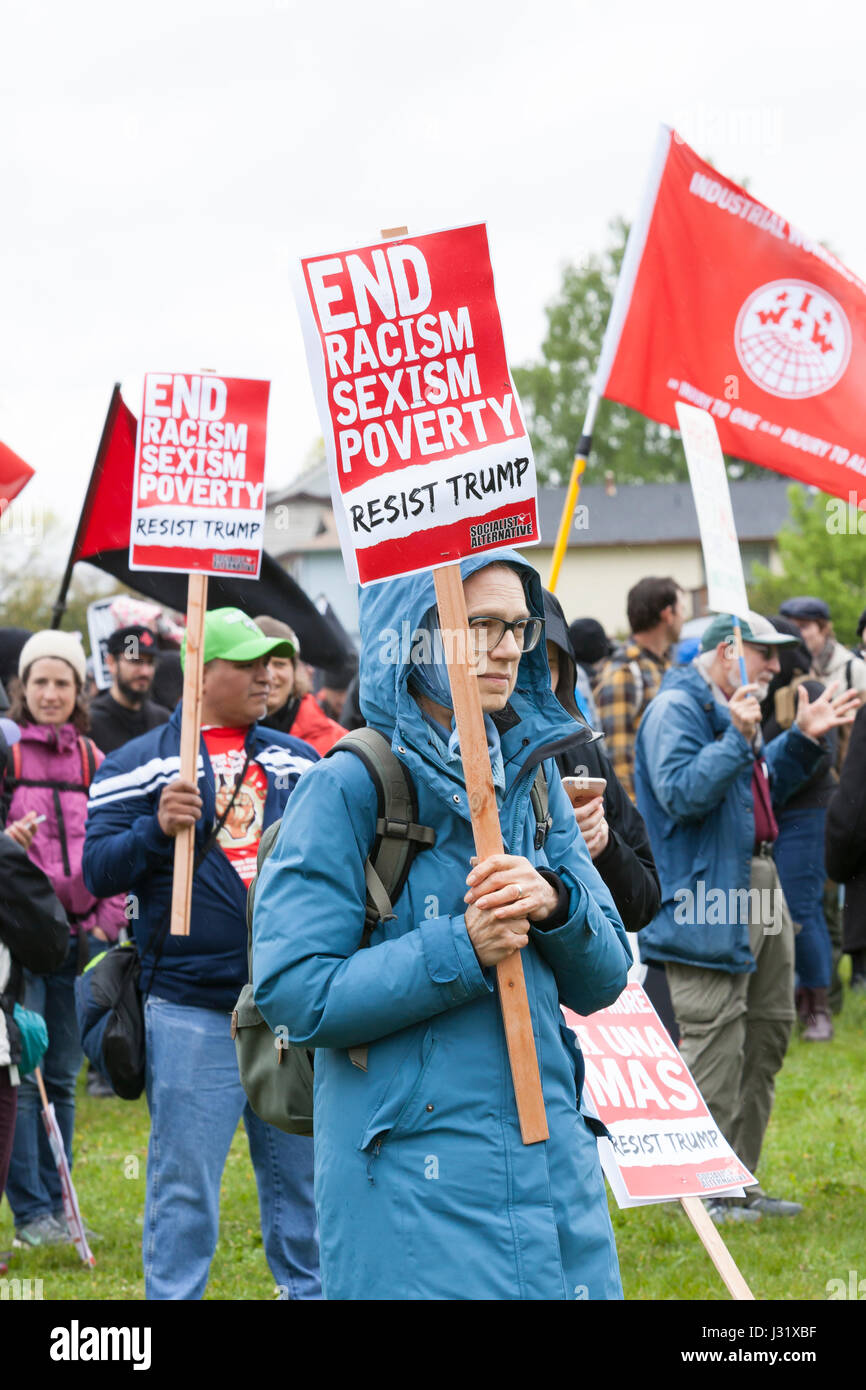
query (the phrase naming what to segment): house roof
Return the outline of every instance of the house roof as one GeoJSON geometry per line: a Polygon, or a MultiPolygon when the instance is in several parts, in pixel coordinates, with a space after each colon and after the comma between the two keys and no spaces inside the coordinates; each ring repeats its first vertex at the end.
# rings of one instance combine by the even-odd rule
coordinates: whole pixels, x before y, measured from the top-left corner
{"type": "Polygon", "coordinates": [[[269,493],[267,497],[267,508],[292,502],[318,500],[325,499],[330,500],[330,488],[327,462],[322,462],[307,469],[296,477],[291,483],[279,490],[269,493]]]}
{"type": "MultiPolygon", "coordinates": [[[[620,485],[611,496],[602,484],[582,487],[578,501],[587,508],[586,526],[572,529],[570,544],[596,546],[697,543],[699,539],[697,516],[689,483],[649,483],[620,485]]],[[[788,479],[769,472],[766,478],[729,482],[738,539],[741,543],[773,540],[789,517],[788,479]]],[[[327,465],[323,463],[309,469],[283,490],[268,496],[268,508],[282,504],[319,501],[330,504],[330,491],[327,465]]],[[[539,519],[543,546],[554,546],[567,489],[563,487],[540,487],[539,492],[539,519]]],[[[330,538],[319,536],[317,548],[327,548],[330,538]]]]}
{"type": "MultiPolygon", "coordinates": [[[[600,546],[698,542],[699,536],[697,517],[690,485],[686,483],[646,483],[620,486],[609,496],[602,485],[592,485],[581,489],[579,502],[587,508],[586,527],[572,529],[570,544],[600,546]]],[[[785,479],[771,473],[767,478],[729,483],[738,540],[742,542],[773,540],[788,519],[790,510],[785,479]]],[[[567,491],[565,487],[544,487],[539,490],[539,521],[543,546],[554,544],[567,491]]]]}

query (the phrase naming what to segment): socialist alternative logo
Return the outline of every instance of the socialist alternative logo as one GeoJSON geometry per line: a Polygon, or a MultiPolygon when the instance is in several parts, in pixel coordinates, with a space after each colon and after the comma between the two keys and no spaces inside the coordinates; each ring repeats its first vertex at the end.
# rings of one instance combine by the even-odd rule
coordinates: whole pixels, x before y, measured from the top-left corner
{"type": "Polygon", "coordinates": [[[818,395],[830,389],[840,380],[849,362],[852,338],[848,320],[838,301],[814,284],[798,280],[780,280],[765,284],[751,293],[739,311],[734,333],[734,343],[738,358],[749,378],[765,392],[788,399],[800,399],[818,395]]]}

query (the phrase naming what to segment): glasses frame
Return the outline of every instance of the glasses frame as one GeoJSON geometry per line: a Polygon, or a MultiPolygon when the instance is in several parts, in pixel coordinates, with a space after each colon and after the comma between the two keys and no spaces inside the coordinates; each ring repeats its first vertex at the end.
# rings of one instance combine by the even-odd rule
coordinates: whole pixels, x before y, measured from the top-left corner
{"type": "Polygon", "coordinates": [[[470,633],[474,631],[478,624],[495,622],[501,624],[503,629],[501,634],[495,643],[482,649],[488,655],[495,651],[504,639],[508,631],[514,633],[516,644],[522,655],[535,649],[539,644],[544,633],[545,620],[531,615],[526,618],[510,621],[491,615],[481,615],[472,616],[468,621],[470,633]],[[521,643],[518,636],[518,629],[526,629],[529,624],[538,624],[537,635],[529,646],[525,640],[521,643]]]}

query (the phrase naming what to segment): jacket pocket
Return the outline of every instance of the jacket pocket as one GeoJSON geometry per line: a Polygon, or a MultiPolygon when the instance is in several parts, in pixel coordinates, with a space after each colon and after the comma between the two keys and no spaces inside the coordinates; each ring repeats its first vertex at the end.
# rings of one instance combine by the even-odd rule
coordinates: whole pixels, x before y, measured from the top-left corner
{"type": "Polygon", "coordinates": [[[358,1147],[361,1151],[378,1153],[382,1143],[389,1137],[410,1129],[417,1104],[436,1049],[436,1040],[432,1028],[428,1028],[423,1037],[420,1050],[420,1060],[413,1066],[412,1049],[401,1061],[383,1097],[376,1105],[366,1124],[358,1147]]]}

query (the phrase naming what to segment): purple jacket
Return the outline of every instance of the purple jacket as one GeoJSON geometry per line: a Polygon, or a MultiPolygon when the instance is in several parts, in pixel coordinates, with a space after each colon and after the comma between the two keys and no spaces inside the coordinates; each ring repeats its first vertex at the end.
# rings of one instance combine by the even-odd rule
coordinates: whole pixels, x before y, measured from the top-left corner
{"type": "MultiPolygon", "coordinates": [[[[29,857],[48,877],[58,898],[70,916],[72,929],[89,931],[98,926],[110,940],[116,940],[125,919],[123,894],[104,899],[96,899],[84,885],[82,865],[88,790],[85,784],[78,733],[71,723],[61,725],[25,724],[20,729],[21,780],[48,781],[68,784],[68,789],[58,790],[45,786],[15,786],[9,807],[7,823],[21,818],[30,810],[47,818],[38,826],[29,850],[29,857]]],[[[96,765],[102,762],[103,754],[95,748],[96,765]]]]}

